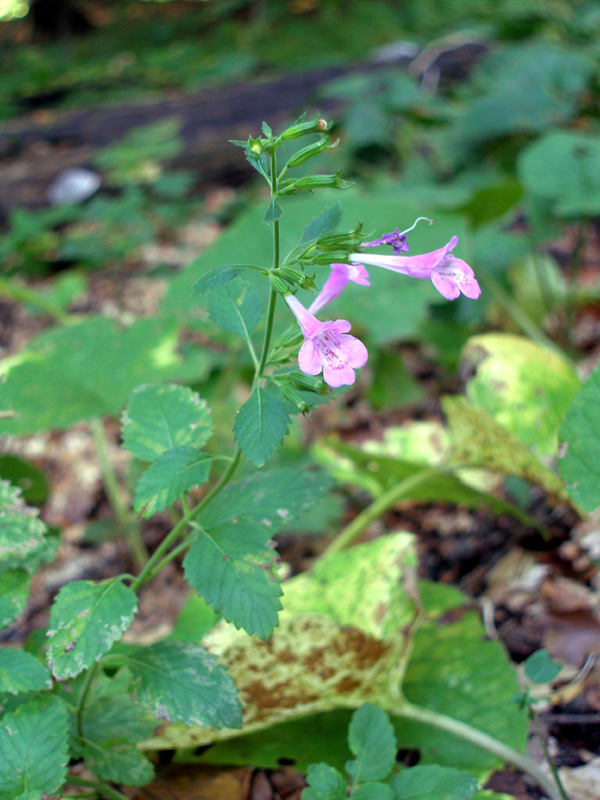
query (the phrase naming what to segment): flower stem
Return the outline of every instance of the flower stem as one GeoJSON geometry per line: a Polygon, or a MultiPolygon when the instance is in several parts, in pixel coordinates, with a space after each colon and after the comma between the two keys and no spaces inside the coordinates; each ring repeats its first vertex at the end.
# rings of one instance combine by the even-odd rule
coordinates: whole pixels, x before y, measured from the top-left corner
{"type": "Polygon", "coordinates": [[[75,715],[75,721],[78,739],[83,739],[83,715],[87,698],[91,685],[99,667],[99,663],[95,661],[85,674],[84,681],[79,695],[75,715]]]}
{"type": "Polygon", "coordinates": [[[431,725],[452,735],[457,736],[485,750],[521,770],[533,778],[551,800],[565,800],[564,796],[546,773],[536,764],[532,760],[487,734],[465,723],[432,710],[420,707],[404,701],[402,705],[383,707],[387,712],[396,716],[431,725]]]}
{"type": "Polygon", "coordinates": [[[414,474],[387,490],[356,517],[350,524],[345,527],[324,552],[323,559],[337,552],[350,544],[362,534],[367,527],[400,501],[410,496],[414,489],[426,482],[434,475],[439,474],[439,468],[434,469],[424,469],[414,474]]]}
{"type": "Polygon", "coordinates": [[[67,324],[74,321],[77,318],[65,311],[42,294],[38,292],[30,287],[16,283],[6,276],[0,279],[0,295],[12,300],[24,303],[37,308],[53,317],[59,324],[67,324]]]}
{"type": "Polygon", "coordinates": [[[124,500],[122,490],[118,480],[110,457],[104,424],[100,418],[96,417],[91,420],[90,425],[93,436],[105,491],[117,522],[120,531],[127,540],[137,569],[142,569],[148,559],[148,553],[141,536],[139,523],[130,514],[124,500]]]}

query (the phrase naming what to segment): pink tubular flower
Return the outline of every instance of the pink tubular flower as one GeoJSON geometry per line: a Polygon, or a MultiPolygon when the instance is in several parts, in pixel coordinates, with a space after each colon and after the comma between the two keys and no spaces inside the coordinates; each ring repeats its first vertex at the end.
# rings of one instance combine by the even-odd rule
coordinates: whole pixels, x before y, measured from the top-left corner
{"type": "Polygon", "coordinates": [[[349,256],[350,261],[369,264],[417,278],[430,278],[436,288],[446,299],[451,300],[458,298],[461,292],[466,296],[472,299],[477,299],[481,292],[479,285],[470,266],[460,259],[453,256],[451,252],[458,242],[458,237],[454,236],[445,247],[432,252],[416,256],[402,256],[398,255],[388,256],[354,253],[349,256]]]}
{"type": "Polygon", "coordinates": [[[300,326],[302,333],[306,340],[300,349],[298,360],[301,371],[309,375],[318,375],[322,370],[325,383],[334,388],[344,385],[352,385],[355,381],[355,370],[364,366],[368,359],[367,349],[360,340],[348,334],[351,328],[350,322],[343,320],[320,322],[310,313],[295,296],[287,294],[285,300],[294,314],[300,326]]]}
{"type": "Polygon", "coordinates": [[[361,285],[370,286],[369,277],[365,268],[360,264],[351,264],[333,263],[331,266],[331,271],[330,275],[322,289],[309,308],[310,314],[316,314],[328,304],[340,295],[349,281],[351,281],[361,285]]]}

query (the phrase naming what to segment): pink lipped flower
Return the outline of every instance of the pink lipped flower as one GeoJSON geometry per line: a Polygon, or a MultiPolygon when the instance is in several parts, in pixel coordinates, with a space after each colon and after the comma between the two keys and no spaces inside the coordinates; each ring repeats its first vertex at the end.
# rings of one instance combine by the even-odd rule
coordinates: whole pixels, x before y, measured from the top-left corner
{"type": "Polygon", "coordinates": [[[458,237],[454,235],[446,246],[432,252],[416,256],[406,256],[394,255],[390,256],[359,253],[350,254],[349,261],[376,266],[413,277],[431,279],[435,287],[446,299],[451,300],[458,298],[461,293],[472,299],[476,299],[481,295],[481,290],[471,267],[464,261],[454,256],[451,252],[458,242],[458,237]]]}
{"type": "Polygon", "coordinates": [[[355,370],[364,366],[368,359],[368,352],[364,344],[357,338],[347,334],[351,329],[350,322],[343,320],[320,322],[309,312],[295,296],[288,294],[284,298],[299,323],[305,341],[299,352],[298,361],[301,371],[308,375],[318,375],[322,370],[325,382],[330,386],[335,388],[345,385],[352,385],[355,381],[355,370]]]}
{"type": "Polygon", "coordinates": [[[310,314],[316,314],[323,308],[339,296],[346,286],[349,281],[362,285],[370,286],[368,273],[364,266],[360,264],[353,264],[333,263],[331,266],[331,272],[321,291],[309,308],[310,314]]]}

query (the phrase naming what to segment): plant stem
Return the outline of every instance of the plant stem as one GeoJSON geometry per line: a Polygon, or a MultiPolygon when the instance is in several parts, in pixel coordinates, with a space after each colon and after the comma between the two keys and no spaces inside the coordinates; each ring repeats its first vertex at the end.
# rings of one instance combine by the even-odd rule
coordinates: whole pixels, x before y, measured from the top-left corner
{"type": "Polygon", "coordinates": [[[85,674],[84,680],[78,699],[75,715],[76,728],[79,739],[83,739],[83,714],[85,709],[85,705],[90,688],[94,678],[98,670],[99,666],[99,662],[94,662],[87,672],[85,674]]]}
{"type": "Polygon", "coordinates": [[[142,569],[148,560],[148,553],[141,537],[139,523],[130,514],[124,500],[122,490],[113,467],[109,453],[104,424],[100,418],[95,417],[91,420],[90,424],[98,457],[104,488],[115,517],[120,531],[127,540],[137,569],[142,569]]]}
{"type": "Polygon", "coordinates": [[[565,328],[566,326],[566,339],[571,345],[573,340],[572,333],[575,315],[575,311],[576,303],[573,296],[579,276],[582,264],[582,254],[585,241],[586,225],[587,219],[579,222],[577,239],[573,250],[569,272],[569,294],[567,298],[565,328]]]}
{"type": "Polygon", "coordinates": [[[110,800],[130,800],[125,795],[109,786],[106,782],[99,780],[95,781],[74,776],[67,777],[66,784],[73,786],[79,786],[94,788],[97,792],[110,800]]]}
{"type": "MultiPolygon", "coordinates": [[[[254,386],[262,379],[268,355],[273,327],[274,315],[277,297],[276,291],[271,286],[269,297],[265,330],[260,361],[257,367],[255,375],[254,386]]],[[[280,224],[278,219],[273,222],[273,270],[278,269],[280,260],[280,224]]],[[[271,194],[272,198],[276,197],[277,189],[276,157],[274,149],[271,153],[271,194]]]]}
{"type": "Polygon", "coordinates": [[[551,758],[543,735],[540,729],[540,725],[539,718],[532,707],[529,705],[529,718],[534,728],[545,758],[550,769],[561,796],[562,800],[569,800],[556,767],[551,758]]]}
{"type": "Polygon", "coordinates": [[[409,496],[414,489],[426,482],[434,475],[439,474],[439,468],[433,469],[424,469],[409,477],[387,490],[356,517],[350,524],[345,527],[324,552],[323,559],[337,552],[352,543],[367,527],[400,501],[409,496]]]}
{"type": "Polygon", "coordinates": [[[25,303],[37,308],[53,317],[58,322],[62,324],[67,324],[76,318],[65,311],[42,294],[27,286],[18,284],[5,277],[0,277],[0,295],[19,302],[25,303]]]}
{"type": "Polygon", "coordinates": [[[215,487],[192,509],[184,515],[160,544],[144,566],[142,570],[130,587],[137,592],[141,586],[153,577],[156,566],[170,547],[184,532],[188,525],[214,498],[228,483],[235,471],[241,457],[241,451],[237,450],[227,469],[215,487]]]}
{"type": "Polygon", "coordinates": [[[552,800],[565,800],[565,798],[551,779],[532,760],[487,734],[460,721],[431,710],[427,709],[405,702],[400,707],[396,706],[385,707],[384,710],[396,716],[431,725],[452,735],[457,736],[487,751],[531,776],[548,796],[552,800]]]}

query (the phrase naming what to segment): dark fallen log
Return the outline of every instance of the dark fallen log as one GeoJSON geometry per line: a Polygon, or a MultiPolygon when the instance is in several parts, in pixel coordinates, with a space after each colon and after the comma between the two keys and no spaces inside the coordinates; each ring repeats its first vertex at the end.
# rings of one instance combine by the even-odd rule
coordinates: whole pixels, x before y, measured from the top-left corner
{"type": "MultiPolygon", "coordinates": [[[[0,214],[3,218],[13,206],[38,207],[46,205],[46,189],[59,172],[70,167],[89,166],[96,151],[122,138],[134,128],[173,117],[179,119],[186,150],[173,164],[196,170],[200,184],[219,181],[238,185],[254,173],[246,162],[241,151],[228,144],[228,139],[245,139],[250,133],[258,134],[264,119],[276,130],[304,110],[315,111],[314,100],[318,89],[332,79],[352,73],[394,68],[403,69],[414,59],[414,55],[397,57],[393,63],[383,61],[347,67],[334,67],[303,73],[286,75],[272,80],[260,80],[208,89],[196,94],[173,93],[159,98],[110,107],[100,107],[55,115],[50,112],[38,112],[11,121],[0,127],[0,214]]],[[[426,72],[433,68],[445,75],[460,74],[467,64],[472,65],[483,50],[481,45],[471,43],[446,52],[445,61],[437,56],[424,62],[426,72]]],[[[331,116],[340,110],[340,103],[320,103],[320,111],[331,116]]]]}

